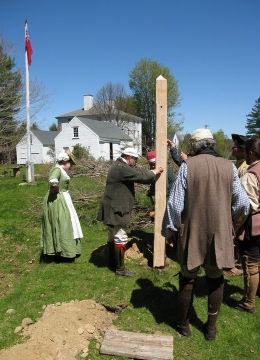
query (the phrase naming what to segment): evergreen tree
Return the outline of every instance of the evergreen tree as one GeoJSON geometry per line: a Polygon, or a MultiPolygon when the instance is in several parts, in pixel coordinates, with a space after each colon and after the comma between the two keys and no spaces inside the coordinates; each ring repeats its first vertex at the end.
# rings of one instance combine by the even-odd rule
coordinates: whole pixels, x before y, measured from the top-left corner
{"type": "Polygon", "coordinates": [[[22,85],[21,76],[19,72],[14,70],[15,64],[14,60],[7,54],[4,50],[3,42],[0,42],[0,160],[4,161],[9,163],[14,160],[15,156],[15,147],[16,139],[14,140],[17,128],[17,122],[14,116],[19,112],[19,108],[21,97],[21,91],[22,85]]]}
{"type": "Polygon", "coordinates": [[[245,126],[247,130],[247,131],[246,135],[249,137],[260,137],[260,96],[255,102],[255,104],[252,109],[251,113],[246,116],[247,118],[247,125],[245,126]]]}
{"type": "Polygon", "coordinates": [[[49,127],[49,131],[58,131],[57,124],[55,123],[51,123],[53,124],[49,127]]]}

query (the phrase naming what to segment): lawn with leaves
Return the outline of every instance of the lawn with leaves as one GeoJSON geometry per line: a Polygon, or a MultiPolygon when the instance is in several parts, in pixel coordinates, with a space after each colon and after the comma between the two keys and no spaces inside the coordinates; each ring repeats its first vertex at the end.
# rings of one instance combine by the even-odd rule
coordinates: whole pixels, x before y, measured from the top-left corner
{"type": "MultiPolygon", "coordinates": [[[[0,264],[0,350],[21,342],[21,337],[14,333],[14,329],[26,316],[35,320],[41,316],[43,305],[59,302],[68,302],[74,299],[94,299],[99,303],[114,307],[124,303],[126,307],[119,314],[114,323],[120,330],[149,333],[161,332],[166,335],[171,334],[174,338],[174,359],[260,359],[259,314],[248,314],[235,310],[231,303],[242,296],[243,281],[242,277],[226,277],[224,299],[219,317],[217,339],[213,342],[204,341],[202,326],[207,317],[207,291],[204,272],[199,276],[195,292],[194,307],[191,318],[192,337],[188,338],[178,335],[175,327],[178,316],[178,276],[173,276],[178,272],[179,268],[174,254],[167,251],[167,267],[162,270],[154,269],[150,266],[141,265],[142,258],[127,260],[127,266],[137,273],[137,277],[129,278],[116,277],[108,268],[103,249],[106,243],[107,233],[103,223],[97,223],[95,219],[105,179],[81,177],[71,179],[71,195],[79,214],[84,236],[82,243],[82,256],[73,263],[40,263],[40,225],[43,197],[47,190],[47,178],[39,177],[35,185],[21,185],[24,174],[20,179],[8,176],[0,177],[0,241],[1,245],[0,264]],[[15,316],[7,316],[5,311],[10,308],[17,309],[15,316]]],[[[151,223],[150,226],[136,227],[129,230],[129,235],[137,244],[144,241],[151,243],[153,228],[151,223]]],[[[124,359],[121,357],[100,355],[93,340],[90,346],[88,359],[124,359]]],[[[140,189],[137,195],[138,203],[149,206],[144,191],[140,189]]],[[[149,223],[149,217],[144,213],[143,218],[149,223]]],[[[257,308],[260,308],[260,302],[257,298],[257,308]]]]}

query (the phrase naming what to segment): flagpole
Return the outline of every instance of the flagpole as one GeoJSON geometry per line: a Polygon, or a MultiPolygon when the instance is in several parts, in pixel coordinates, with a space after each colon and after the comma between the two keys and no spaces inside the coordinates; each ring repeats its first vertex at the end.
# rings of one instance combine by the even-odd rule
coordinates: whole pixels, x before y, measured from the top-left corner
{"type": "MultiPolygon", "coordinates": [[[[30,102],[29,81],[29,75],[28,58],[27,49],[25,46],[25,60],[26,80],[26,124],[27,144],[27,152],[26,173],[26,179],[28,183],[32,183],[32,176],[31,155],[31,149],[30,128],[30,102]]],[[[25,40],[28,33],[28,29],[27,20],[25,20],[25,40]]]]}

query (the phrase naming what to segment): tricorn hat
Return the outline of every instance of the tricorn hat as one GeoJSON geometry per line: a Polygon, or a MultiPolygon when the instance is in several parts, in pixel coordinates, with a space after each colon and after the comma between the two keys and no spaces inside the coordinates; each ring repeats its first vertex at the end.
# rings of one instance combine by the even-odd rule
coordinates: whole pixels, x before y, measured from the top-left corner
{"type": "Polygon", "coordinates": [[[235,134],[231,134],[232,139],[236,145],[240,147],[240,148],[244,150],[245,148],[245,140],[246,142],[249,138],[243,135],[235,134]]]}

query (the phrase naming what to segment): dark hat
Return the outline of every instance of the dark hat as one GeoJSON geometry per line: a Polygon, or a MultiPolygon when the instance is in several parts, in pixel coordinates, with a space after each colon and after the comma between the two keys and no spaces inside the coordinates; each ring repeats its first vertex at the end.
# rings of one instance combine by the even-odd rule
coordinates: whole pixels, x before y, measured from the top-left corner
{"type": "Polygon", "coordinates": [[[232,139],[236,145],[240,147],[240,148],[244,150],[245,148],[245,140],[246,142],[249,138],[245,136],[237,134],[232,134],[231,133],[232,139]]]}

